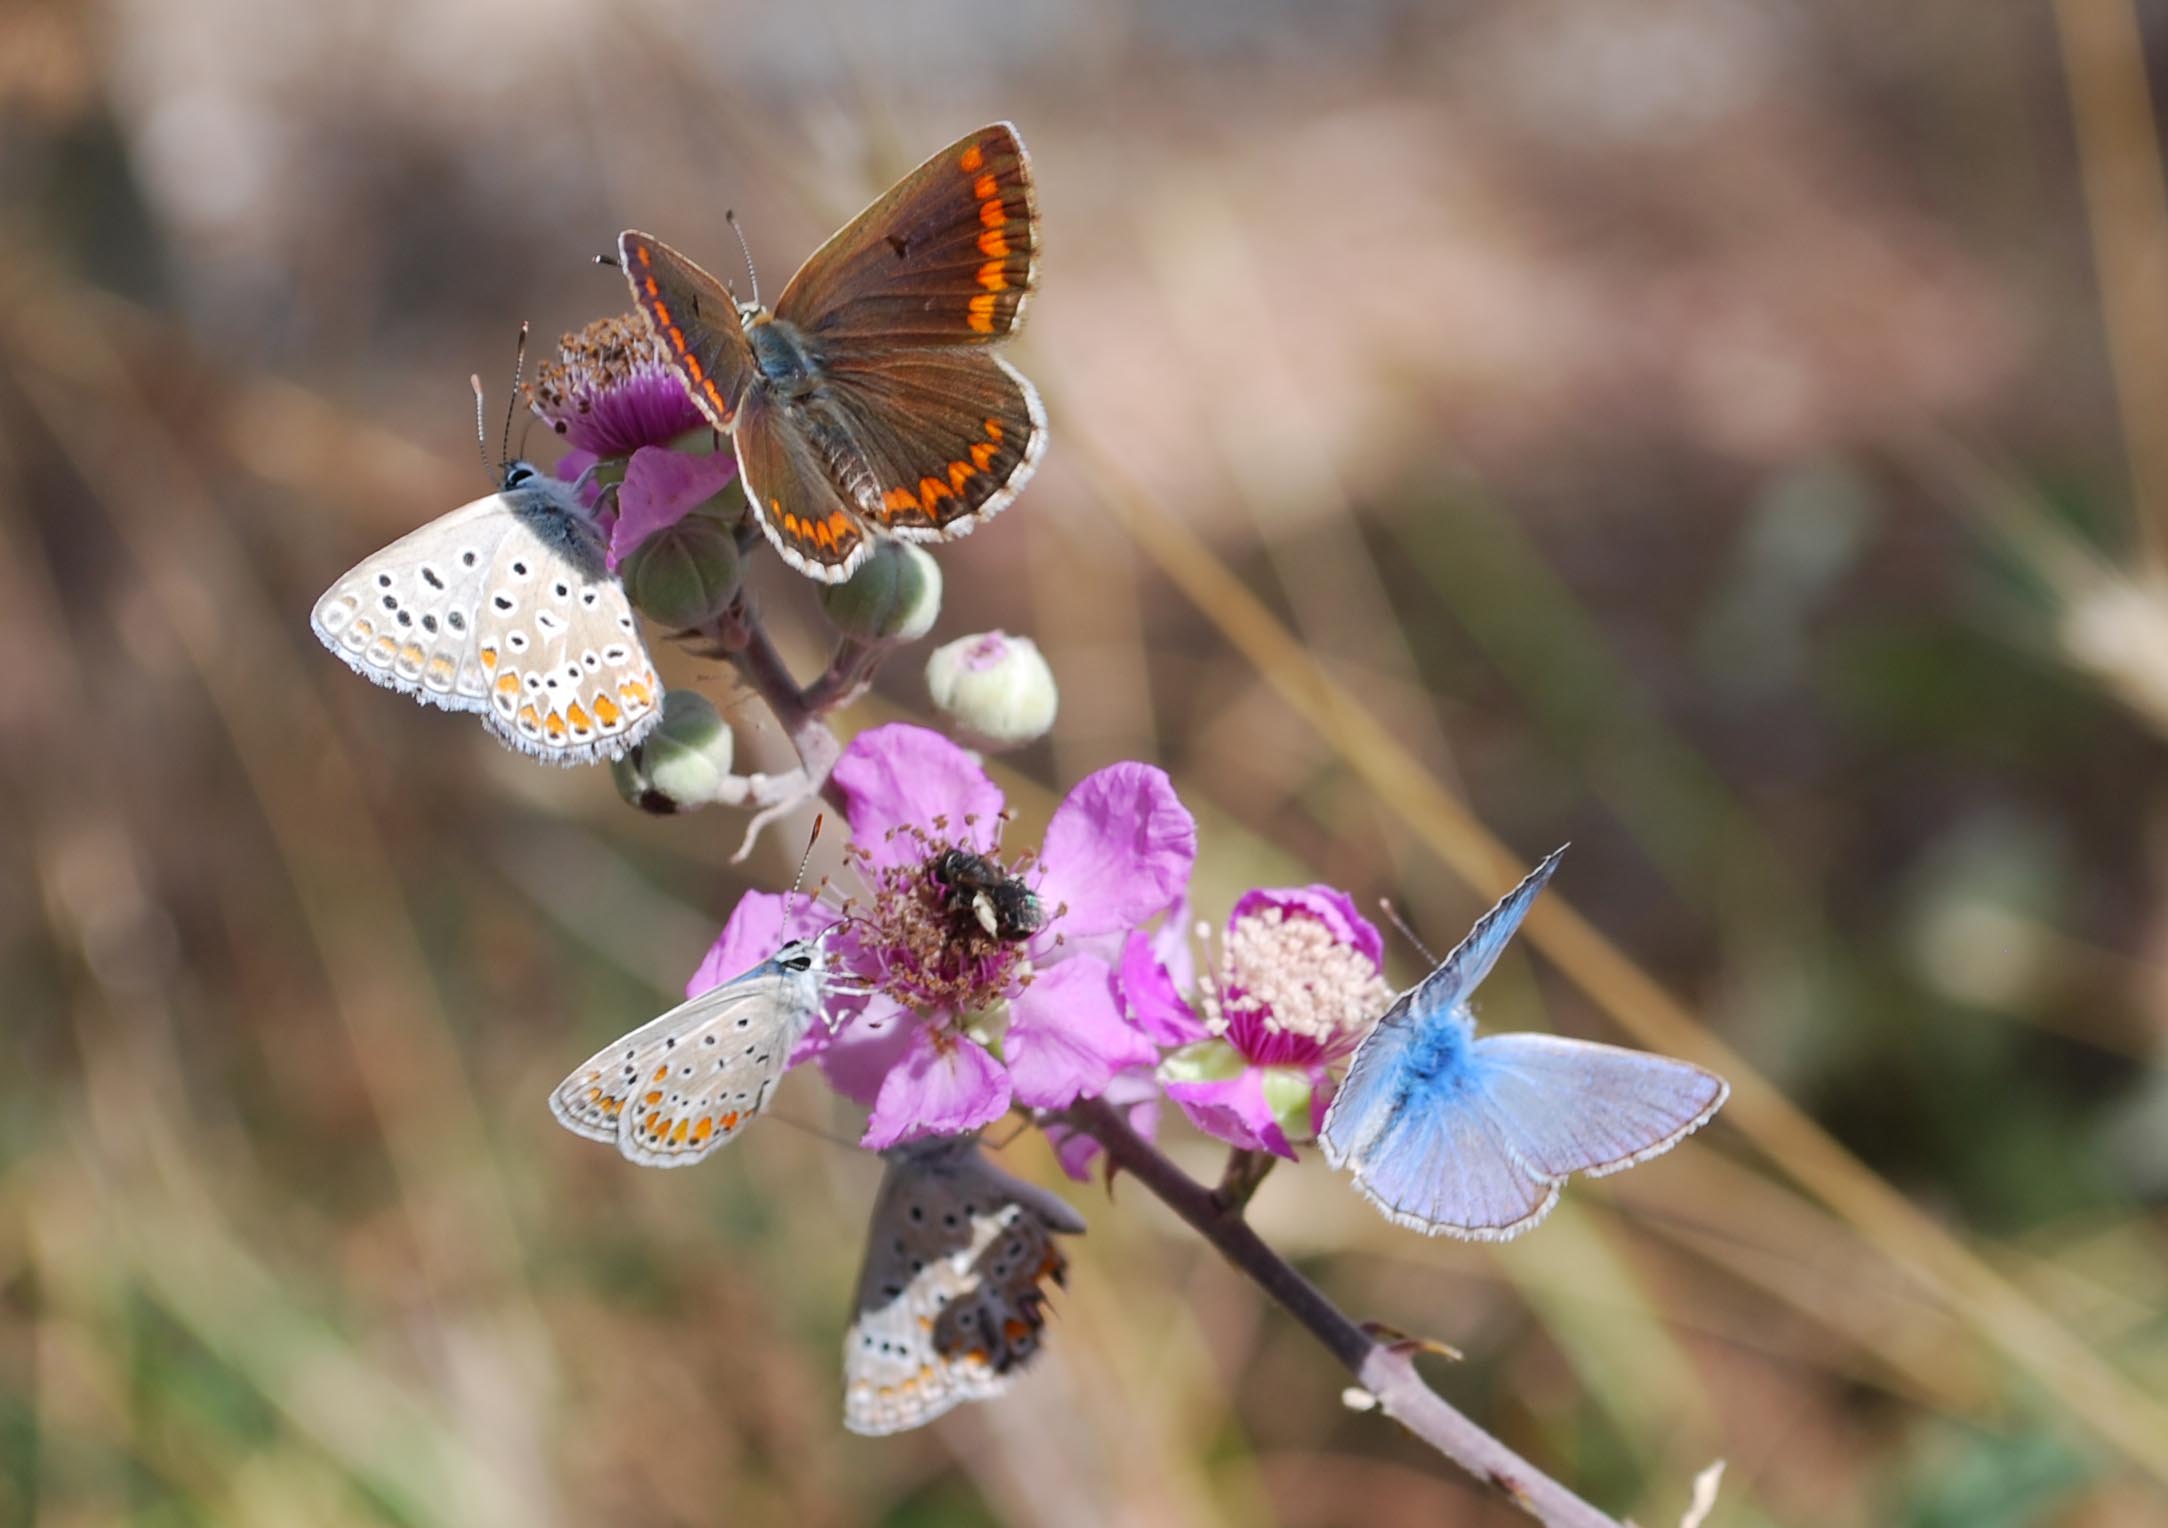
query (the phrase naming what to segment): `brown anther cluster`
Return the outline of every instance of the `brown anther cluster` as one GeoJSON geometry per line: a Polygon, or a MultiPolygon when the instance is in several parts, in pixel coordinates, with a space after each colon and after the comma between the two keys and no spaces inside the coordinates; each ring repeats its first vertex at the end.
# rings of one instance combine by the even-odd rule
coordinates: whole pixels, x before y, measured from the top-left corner
{"type": "MultiPolygon", "coordinates": [[[[960,917],[950,891],[934,875],[933,868],[955,844],[942,835],[946,822],[936,818],[933,834],[913,826],[889,831],[888,842],[904,837],[914,843],[913,859],[902,866],[877,867],[868,852],[854,845],[847,852],[856,855],[871,898],[859,914],[867,928],[865,943],[879,965],[879,985],[890,997],[919,1012],[981,1013],[1008,998],[1034,978],[1027,944],[997,937],[967,913],[960,917]]],[[[1020,876],[1034,860],[1028,851],[1013,862],[994,861],[1010,876],[1020,876]]]]}
{"type": "Polygon", "coordinates": [[[595,396],[668,364],[651,331],[635,314],[596,320],[580,331],[561,336],[559,359],[541,362],[529,387],[533,404],[562,434],[565,416],[590,412],[595,396]]]}

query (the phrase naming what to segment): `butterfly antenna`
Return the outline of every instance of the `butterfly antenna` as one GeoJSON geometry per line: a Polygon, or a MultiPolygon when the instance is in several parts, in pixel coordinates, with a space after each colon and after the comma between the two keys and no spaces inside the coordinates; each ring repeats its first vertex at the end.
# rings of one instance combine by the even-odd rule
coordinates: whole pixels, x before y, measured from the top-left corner
{"type": "Polygon", "coordinates": [[[726,220],[740,243],[752,290],[752,302],[757,307],[760,301],[756,271],[748,242],[734,215],[734,210],[726,210],[726,220]]]}
{"type": "Polygon", "coordinates": [[[783,917],[784,926],[788,927],[793,904],[797,896],[813,850],[819,838],[825,819],[825,813],[818,813],[815,818],[797,872],[784,900],[783,917]]]}
{"type": "Polygon", "coordinates": [[[1407,941],[1434,967],[1440,964],[1439,960],[1415,933],[1399,912],[1390,899],[1380,897],[1379,907],[1407,941]]]}
{"type": "Polygon", "coordinates": [[[475,398],[478,453],[486,475],[494,481],[501,477],[501,471],[493,470],[487,456],[486,443],[486,408],[484,388],[477,374],[470,374],[470,385],[475,398]]]}
{"type": "Polygon", "coordinates": [[[519,333],[515,357],[515,373],[511,393],[508,398],[500,451],[500,463],[508,466],[510,459],[510,442],[512,423],[524,377],[524,359],[530,328],[529,322],[523,320],[519,333]]]}

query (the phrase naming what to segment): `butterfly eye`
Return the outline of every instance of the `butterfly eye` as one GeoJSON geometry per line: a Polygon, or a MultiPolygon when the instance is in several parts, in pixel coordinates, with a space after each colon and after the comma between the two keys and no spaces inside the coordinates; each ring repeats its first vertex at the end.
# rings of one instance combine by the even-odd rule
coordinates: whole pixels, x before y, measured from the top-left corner
{"type": "Polygon", "coordinates": [[[508,489],[521,486],[539,477],[538,470],[526,462],[516,462],[509,465],[504,473],[503,486],[508,489]]]}

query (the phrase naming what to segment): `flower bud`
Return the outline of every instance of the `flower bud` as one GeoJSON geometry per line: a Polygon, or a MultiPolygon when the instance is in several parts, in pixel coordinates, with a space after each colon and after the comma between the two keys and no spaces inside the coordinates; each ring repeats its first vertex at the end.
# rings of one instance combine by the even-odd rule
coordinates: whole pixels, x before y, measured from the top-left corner
{"type": "Polygon", "coordinates": [[[927,661],[927,682],[934,704],[962,738],[986,749],[1010,748],[1037,739],[1052,726],[1058,707],[1058,691],[1049,665],[1031,640],[996,631],[959,639],[936,650],[927,661]]]}
{"type": "Polygon", "coordinates": [[[914,641],[928,634],[940,612],[943,584],[936,560],[922,548],[899,541],[881,540],[851,578],[839,585],[823,585],[818,598],[829,621],[843,635],[865,641],[914,641]]]}
{"type": "Polygon", "coordinates": [[[733,516],[724,512],[719,504],[710,503],[644,539],[620,564],[620,576],[629,595],[641,612],[665,627],[682,630],[699,626],[719,616],[737,592],[741,569],[733,516]]]}
{"type": "Polygon", "coordinates": [[[731,775],[733,736],[712,704],[696,691],[672,689],[664,694],[661,720],[641,743],[612,762],[612,775],[626,802],[658,815],[694,809],[717,801],[731,775]]]}

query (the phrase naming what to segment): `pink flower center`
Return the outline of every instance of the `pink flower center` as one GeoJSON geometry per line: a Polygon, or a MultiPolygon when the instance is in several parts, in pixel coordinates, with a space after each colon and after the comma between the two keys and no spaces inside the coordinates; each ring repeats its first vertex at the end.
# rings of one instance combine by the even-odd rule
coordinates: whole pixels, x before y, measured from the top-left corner
{"type": "Polygon", "coordinates": [[[1271,906],[1236,919],[1229,928],[1216,977],[1208,973],[1199,984],[1207,1027],[1258,1060],[1262,1051],[1314,1052],[1326,1057],[1350,1048],[1394,996],[1374,963],[1360,950],[1339,940],[1324,921],[1271,906]]]}
{"type": "MultiPolygon", "coordinates": [[[[862,923],[861,945],[872,968],[868,973],[885,994],[920,1014],[978,1015],[1008,1000],[1034,979],[1030,940],[1000,937],[1001,920],[986,917],[970,889],[937,872],[946,854],[959,845],[913,826],[890,830],[889,840],[907,836],[921,852],[902,865],[876,866],[868,852],[854,844],[848,852],[856,856],[871,899],[868,905],[844,904],[862,923]]],[[[978,857],[1003,878],[1020,879],[1035,858],[1029,850],[1010,862],[990,854],[978,857]]],[[[1061,909],[1047,909],[1048,926],[1061,909]]],[[[947,825],[937,819],[937,832],[947,825]]]]}

